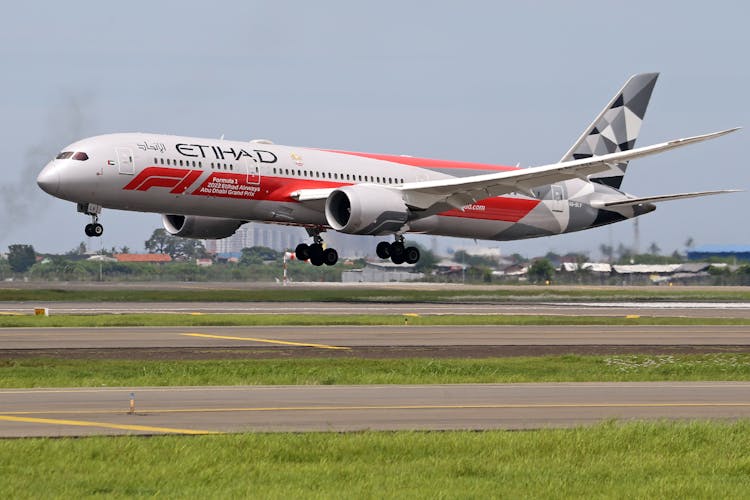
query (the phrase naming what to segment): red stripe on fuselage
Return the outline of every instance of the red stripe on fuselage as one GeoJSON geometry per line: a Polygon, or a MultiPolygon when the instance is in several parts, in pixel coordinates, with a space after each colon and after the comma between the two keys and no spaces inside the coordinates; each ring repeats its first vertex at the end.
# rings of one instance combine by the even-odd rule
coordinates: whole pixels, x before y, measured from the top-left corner
{"type": "Polygon", "coordinates": [[[540,202],[540,200],[518,198],[499,197],[495,198],[488,198],[466,206],[463,211],[455,209],[437,214],[443,216],[475,219],[494,220],[510,222],[517,222],[524,217],[536,207],[540,202]]]}
{"type": "Polygon", "coordinates": [[[154,177],[150,177],[144,181],[136,190],[142,191],[146,191],[152,187],[162,187],[173,188],[179,183],[180,179],[170,178],[154,177]]]}
{"type": "Polygon", "coordinates": [[[177,186],[170,192],[175,194],[179,194],[183,193],[201,176],[202,172],[197,170],[193,170],[177,186]]]}
{"type": "Polygon", "coordinates": [[[386,161],[411,166],[427,168],[454,169],[464,169],[485,170],[493,172],[518,170],[516,167],[504,166],[445,160],[432,159],[406,156],[379,154],[333,150],[322,150],[324,151],[386,161]]]}
{"type": "Polygon", "coordinates": [[[149,187],[143,188],[139,186],[150,178],[165,178],[176,179],[175,183],[170,185],[158,184],[151,184],[154,185],[159,185],[163,187],[174,187],[177,182],[185,177],[191,170],[177,169],[161,167],[147,167],[128,183],[123,189],[126,190],[145,190],[149,187]]]}

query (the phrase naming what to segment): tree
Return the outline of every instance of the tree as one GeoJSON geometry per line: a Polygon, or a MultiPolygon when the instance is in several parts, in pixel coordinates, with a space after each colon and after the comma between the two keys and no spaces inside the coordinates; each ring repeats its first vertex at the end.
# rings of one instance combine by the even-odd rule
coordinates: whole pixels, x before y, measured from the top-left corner
{"type": "Polygon", "coordinates": [[[551,262],[545,258],[536,260],[529,268],[528,275],[530,280],[534,283],[543,283],[551,280],[554,275],[555,270],[551,262]]]}
{"type": "Polygon", "coordinates": [[[154,230],[151,237],[144,243],[146,250],[152,253],[170,253],[169,250],[174,243],[175,237],[167,233],[166,229],[161,228],[154,230]]]}
{"type": "Polygon", "coordinates": [[[661,251],[661,250],[657,243],[656,242],[652,242],[649,247],[649,253],[653,255],[659,255],[661,251]]]}
{"type": "Polygon", "coordinates": [[[599,247],[600,252],[602,256],[607,257],[608,262],[611,263],[613,259],[614,251],[613,247],[611,245],[601,244],[599,247]]]}
{"type": "Polygon", "coordinates": [[[152,253],[164,253],[169,254],[174,260],[186,260],[205,257],[206,251],[202,243],[198,240],[193,239],[176,237],[170,234],[165,229],[161,228],[155,230],[150,238],[144,244],[146,250],[152,253]]]}
{"type": "Polygon", "coordinates": [[[278,252],[270,248],[261,246],[251,247],[241,249],[242,254],[240,260],[240,264],[247,265],[260,264],[266,261],[278,261],[282,254],[282,252],[278,252]]]}
{"type": "Polygon", "coordinates": [[[9,245],[8,261],[12,270],[17,273],[22,273],[27,271],[36,261],[36,254],[32,245],[18,244],[9,245]]]}

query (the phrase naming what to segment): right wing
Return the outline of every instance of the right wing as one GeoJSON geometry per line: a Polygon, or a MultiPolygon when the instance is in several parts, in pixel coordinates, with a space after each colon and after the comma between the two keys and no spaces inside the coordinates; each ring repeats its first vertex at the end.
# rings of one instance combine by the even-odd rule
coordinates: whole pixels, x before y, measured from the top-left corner
{"type": "Polygon", "coordinates": [[[485,198],[516,192],[521,192],[533,195],[533,188],[576,178],[587,180],[587,176],[609,170],[614,164],[647,156],[726,135],[740,129],[735,128],[726,130],[667,142],[625,151],[542,166],[477,176],[408,183],[391,189],[400,190],[407,205],[419,209],[427,209],[436,204],[443,202],[459,209],[464,206],[485,198]]]}

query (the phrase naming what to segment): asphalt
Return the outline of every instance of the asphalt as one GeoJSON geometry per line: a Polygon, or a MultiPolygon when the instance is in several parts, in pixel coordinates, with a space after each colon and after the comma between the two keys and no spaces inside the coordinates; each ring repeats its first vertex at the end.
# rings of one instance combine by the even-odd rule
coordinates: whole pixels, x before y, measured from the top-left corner
{"type": "MultiPolygon", "coordinates": [[[[0,437],[51,436],[82,436],[96,434],[182,434],[255,431],[301,431],[499,429],[523,429],[585,425],[608,419],[733,419],[750,417],[750,383],[724,382],[696,383],[645,383],[486,384],[406,386],[288,386],[39,389],[0,390],[0,437]],[[132,398],[135,411],[128,412],[132,398]]],[[[750,329],[746,326],[402,326],[390,327],[327,326],[323,327],[170,327],[106,328],[0,328],[0,357],[51,352],[63,357],[77,351],[133,356],[140,352],[171,351],[180,360],[190,351],[212,355],[222,348],[244,357],[253,348],[287,356],[365,353],[380,349],[387,355],[421,352],[458,356],[491,355],[506,352],[552,354],[596,347],[646,353],[663,346],[676,349],[732,347],[744,351],[750,347],[750,329]]],[[[53,314],[148,312],[262,313],[297,312],[308,314],[397,313],[436,314],[526,314],[750,317],[750,304],[631,303],[461,304],[209,303],[5,303],[0,304],[0,313],[28,313],[32,307],[49,307],[53,314]]]]}
{"type": "Polygon", "coordinates": [[[658,325],[657,326],[606,326],[274,326],[240,327],[175,327],[7,328],[0,329],[0,345],[3,350],[38,349],[65,349],[166,348],[262,346],[301,347],[312,349],[335,350],[345,348],[379,346],[500,346],[537,345],[750,345],[750,326],[678,326],[658,325]]]}
{"type": "Polygon", "coordinates": [[[716,317],[750,318],[750,303],[744,302],[559,302],[467,303],[354,303],[320,302],[147,302],[69,302],[47,301],[21,302],[5,301],[0,303],[0,314],[31,314],[35,308],[48,308],[51,314],[99,314],[156,313],[187,314],[191,313],[246,314],[267,314],[286,313],[309,314],[409,314],[432,315],[446,314],[473,315],[506,314],[588,316],[623,316],[630,315],[653,316],[716,317]]]}
{"type": "Polygon", "coordinates": [[[42,389],[0,390],[0,437],[40,436],[82,436],[96,434],[183,434],[260,431],[440,430],[521,429],[586,425],[610,419],[734,419],[750,417],[750,382],[652,382],[648,383],[572,383],[347,386],[284,386],[42,389]],[[131,398],[134,403],[134,413],[129,414],[131,398]]]}

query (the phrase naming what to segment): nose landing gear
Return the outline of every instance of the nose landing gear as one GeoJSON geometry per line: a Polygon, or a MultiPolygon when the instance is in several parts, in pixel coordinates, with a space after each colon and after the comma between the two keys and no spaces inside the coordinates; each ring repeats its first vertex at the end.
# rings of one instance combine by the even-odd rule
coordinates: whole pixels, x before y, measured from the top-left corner
{"type": "Polygon", "coordinates": [[[92,218],[94,222],[85,226],[85,234],[90,237],[100,237],[103,233],[103,227],[100,223],[96,222],[96,218],[92,218]]]}
{"type": "Polygon", "coordinates": [[[100,237],[103,233],[103,226],[98,221],[99,215],[101,212],[101,206],[93,204],[83,203],[79,203],[77,206],[77,212],[91,216],[92,222],[85,226],[85,235],[91,237],[100,237]]]}
{"type": "Polygon", "coordinates": [[[402,264],[405,262],[409,264],[414,264],[418,262],[420,258],[420,253],[418,248],[413,246],[405,247],[403,236],[398,235],[394,243],[390,243],[383,241],[378,243],[376,250],[376,254],[382,259],[386,259],[390,258],[394,264],[402,264]]]}
{"type": "Polygon", "coordinates": [[[336,264],[338,260],[338,254],[336,250],[332,248],[323,249],[323,240],[320,235],[320,231],[316,229],[307,231],[313,238],[314,243],[311,245],[304,243],[298,244],[295,250],[295,255],[298,260],[309,260],[311,264],[317,266],[326,265],[331,266],[336,264]]]}

